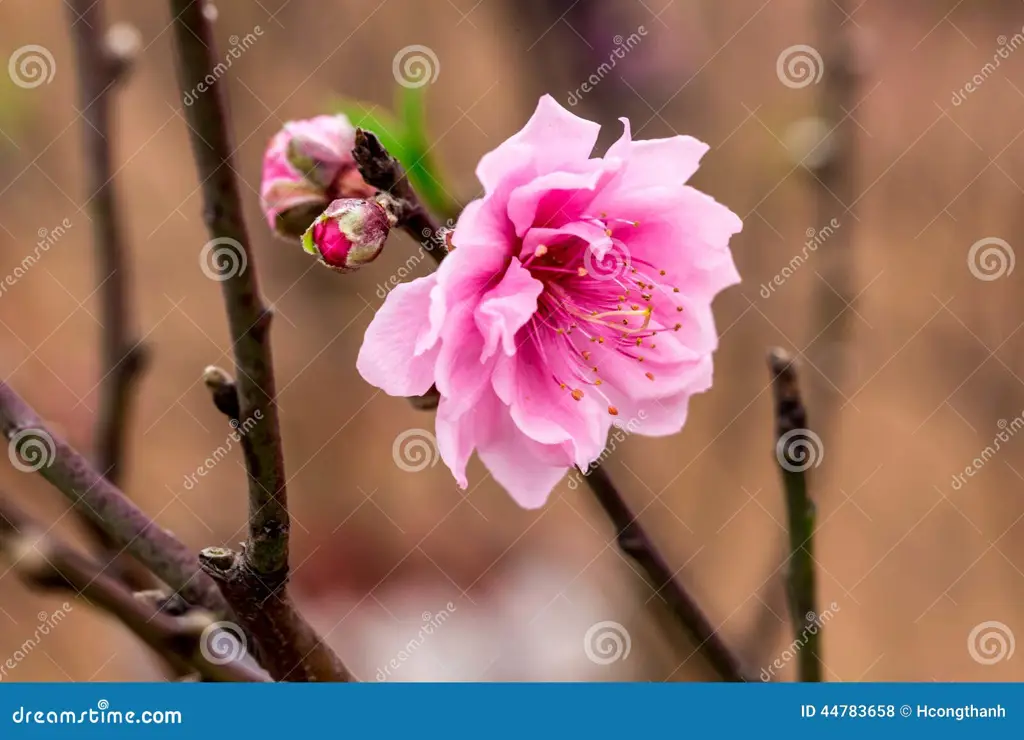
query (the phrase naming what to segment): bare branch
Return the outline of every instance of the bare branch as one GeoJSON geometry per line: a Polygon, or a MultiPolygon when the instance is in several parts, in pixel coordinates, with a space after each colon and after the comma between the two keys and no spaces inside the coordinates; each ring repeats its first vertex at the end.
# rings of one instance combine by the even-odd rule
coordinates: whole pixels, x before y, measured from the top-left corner
{"type": "MultiPolygon", "coordinates": [[[[279,426],[269,330],[272,314],[262,301],[255,264],[242,211],[241,200],[232,158],[233,147],[220,85],[214,85],[184,110],[203,194],[205,220],[213,244],[235,251],[233,268],[220,275],[236,368],[240,420],[256,419],[260,420],[242,440],[249,478],[249,531],[244,555],[251,569],[260,574],[276,574],[287,570],[289,533],[285,472],[279,426]]],[[[205,1],[174,0],[170,3],[177,44],[180,88],[183,92],[206,87],[205,80],[215,76],[214,41],[210,25],[204,13],[205,1]]]]}
{"type": "Polygon", "coordinates": [[[295,608],[283,583],[273,581],[247,571],[247,563],[242,554],[223,548],[207,548],[200,553],[200,565],[219,585],[226,598],[234,607],[243,627],[258,638],[260,663],[276,681],[320,682],[347,682],[355,680],[339,658],[323,641],[295,608]]]}
{"type": "Polygon", "coordinates": [[[442,237],[442,228],[425,207],[412,187],[401,164],[386,149],[374,133],[363,129],[357,129],[353,154],[364,180],[377,189],[388,193],[394,201],[393,210],[398,220],[397,225],[404,229],[413,239],[424,245],[425,249],[439,264],[448,253],[442,237]]]}
{"type": "MultiPolygon", "coordinates": [[[[129,414],[134,383],[146,364],[144,348],[129,326],[128,272],[124,239],[116,211],[116,196],[113,186],[111,104],[118,80],[127,73],[130,61],[127,47],[111,51],[103,36],[102,2],[74,0],[68,7],[75,44],[80,101],[84,123],[82,127],[89,198],[94,235],[98,289],[101,301],[102,352],[99,411],[95,426],[95,460],[97,466],[111,483],[118,485],[122,477],[129,414]]],[[[135,589],[155,585],[151,575],[119,550],[102,530],[85,519],[88,529],[106,552],[105,557],[117,574],[135,589]]]]}
{"type": "Polygon", "coordinates": [[[656,593],[664,598],[685,631],[697,644],[697,648],[724,681],[743,682],[754,680],[746,674],[738,657],[733,654],[704,614],[694,598],[676,581],[672,570],[664,560],[651,540],[602,467],[596,467],[583,475],[595,497],[613,524],[618,544],[623,553],[630,557],[643,569],[656,593]]]}
{"type": "Polygon", "coordinates": [[[210,681],[259,682],[267,680],[263,675],[239,660],[223,662],[216,656],[211,660],[207,643],[216,627],[211,615],[193,612],[179,618],[160,611],[144,600],[137,598],[118,581],[106,574],[100,566],[43,533],[42,529],[9,503],[0,499],[0,551],[11,561],[13,569],[30,586],[42,589],[68,592],[97,606],[118,619],[157,653],[183,674],[196,670],[205,679],[210,681]]]}
{"type": "MultiPolygon", "coordinates": [[[[237,418],[246,431],[242,443],[249,483],[248,539],[241,554],[213,547],[199,554],[203,570],[214,578],[242,624],[256,639],[261,664],[278,680],[315,681],[348,681],[351,675],[294,608],[287,593],[289,526],[282,448],[276,406],[276,394],[269,337],[270,313],[262,302],[241,207],[241,200],[232,161],[233,148],[220,86],[214,85],[185,108],[192,146],[203,191],[206,222],[213,242],[237,249],[235,269],[220,276],[234,350],[237,376],[237,418]],[[259,420],[250,430],[246,426],[251,419],[259,420]]],[[[195,90],[214,74],[215,43],[203,2],[192,0],[170,0],[178,53],[180,90],[195,90]]],[[[220,408],[231,416],[235,410],[227,398],[228,375],[210,370],[204,375],[215,396],[221,394],[220,408]]]]}
{"type": "Polygon", "coordinates": [[[815,506],[809,497],[805,473],[823,451],[815,447],[820,441],[807,427],[807,417],[801,396],[794,362],[786,352],[776,348],[769,353],[768,362],[773,384],[775,404],[776,437],[775,454],[785,488],[790,548],[787,585],[795,639],[804,644],[798,654],[799,681],[819,683],[822,679],[821,625],[816,610],[816,577],[813,553],[813,536],[816,518],[815,506]]]}
{"type": "Polygon", "coordinates": [[[119,489],[100,474],[83,455],[47,429],[36,413],[5,383],[0,382],[0,430],[11,446],[11,460],[18,460],[24,470],[35,470],[66,496],[80,513],[108,534],[117,547],[126,551],[190,602],[219,615],[227,613],[228,608],[215,583],[199,569],[194,553],[170,533],[159,527],[119,489]]]}

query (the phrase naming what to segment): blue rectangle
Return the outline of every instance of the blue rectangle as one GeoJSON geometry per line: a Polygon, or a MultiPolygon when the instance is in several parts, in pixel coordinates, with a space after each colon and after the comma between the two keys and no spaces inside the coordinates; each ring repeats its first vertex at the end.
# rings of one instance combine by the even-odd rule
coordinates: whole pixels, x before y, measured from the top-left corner
{"type": "Polygon", "coordinates": [[[778,737],[790,733],[807,733],[816,738],[904,738],[910,733],[927,733],[928,739],[1021,737],[1024,730],[1024,687],[1019,684],[671,684],[0,684],[0,738],[92,737],[97,738],[178,738],[288,735],[297,738],[320,732],[329,737],[372,737],[468,739],[609,738],[635,740],[714,733],[713,737],[778,737]]]}

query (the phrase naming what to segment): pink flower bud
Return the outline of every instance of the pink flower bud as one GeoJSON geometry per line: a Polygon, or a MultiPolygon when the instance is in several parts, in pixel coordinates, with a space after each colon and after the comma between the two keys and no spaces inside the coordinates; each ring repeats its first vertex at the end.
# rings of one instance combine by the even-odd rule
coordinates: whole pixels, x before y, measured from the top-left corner
{"type": "Polygon", "coordinates": [[[287,123],[271,140],[264,156],[261,190],[261,207],[275,233],[288,238],[299,238],[326,206],[335,199],[371,197],[376,191],[364,182],[350,152],[354,146],[355,130],[345,115],[326,115],[287,123]]]}
{"type": "Polygon", "coordinates": [[[302,237],[303,248],[308,252],[319,256],[322,263],[340,272],[352,272],[375,259],[381,251],[395,220],[394,216],[377,200],[347,198],[334,201],[310,226],[302,237]]]}

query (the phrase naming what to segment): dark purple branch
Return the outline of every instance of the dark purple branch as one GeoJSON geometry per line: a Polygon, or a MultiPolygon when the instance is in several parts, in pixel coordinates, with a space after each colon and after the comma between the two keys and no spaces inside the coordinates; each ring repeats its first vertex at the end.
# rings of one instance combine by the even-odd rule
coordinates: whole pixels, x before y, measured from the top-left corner
{"type": "Polygon", "coordinates": [[[83,557],[54,538],[43,534],[44,530],[18,509],[0,499],[0,550],[11,563],[14,571],[31,587],[61,592],[69,592],[115,617],[182,674],[197,671],[207,681],[250,682],[266,681],[265,677],[241,661],[232,661],[221,664],[219,660],[211,661],[203,648],[205,640],[210,640],[212,619],[197,613],[176,617],[151,605],[147,600],[138,598],[120,582],[104,572],[103,567],[83,557]]]}
{"type": "MultiPolygon", "coordinates": [[[[111,150],[112,100],[119,78],[128,72],[128,60],[111,55],[103,40],[102,2],[91,0],[73,0],[69,7],[76,56],[80,104],[84,121],[82,126],[90,210],[95,248],[98,290],[101,304],[101,349],[99,407],[94,436],[96,465],[111,483],[118,485],[122,479],[128,424],[134,383],[144,367],[146,353],[130,327],[128,290],[129,280],[124,239],[117,213],[111,150]]],[[[113,543],[104,532],[87,521],[87,526],[106,552],[105,556],[118,575],[136,589],[153,585],[152,576],[128,558],[111,551],[113,543]]]]}
{"type": "Polygon", "coordinates": [[[228,614],[228,608],[215,583],[200,570],[192,551],[169,532],[161,528],[91,464],[84,456],[46,428],[36,413],[5,383],[0,382],[0,431],[9,442],[12,459],[18,459],[29,469],[36,470],[71,501],[78,512],[107,534],[118,549],[126,551],[184,597],[190,603],[220,615],[228,614]]]}
{"type": "Polygon", "coordinates": [[[232,158],[233,146],[220,84],[208,89],[204,80],[216,78],[212,28],[204,13],[205,2],[193,0],[171,0],[178,56],[180,90],[206,89],[184,110],[204,199],[204,218],[211,238],[219,248],[232,251],[231,267],[220,275],[236,368],[240,421],[258,420],[242,440],[249,476],[249,531],[244,555],[251,569],[260,574],[275,574],[286,571],[288,565],[289,519],[284,468],[269,331],[272,314],[262,300],[249,238],[243,217],[240,193],[232,158]]]}
{"type": "Polygon", "coordinates": [[[744,682],[753,680],[745,672],[739,659],[728,647],[702,611],[696,601],[674,577],[672,571],[602,467],[597,467],[583,476],[613,525],[618,545],[622,552],[633,559],[644,571],[656,594],[664,599],[683,628],[697,642],[697,649],[725,681],[744,682]]]}

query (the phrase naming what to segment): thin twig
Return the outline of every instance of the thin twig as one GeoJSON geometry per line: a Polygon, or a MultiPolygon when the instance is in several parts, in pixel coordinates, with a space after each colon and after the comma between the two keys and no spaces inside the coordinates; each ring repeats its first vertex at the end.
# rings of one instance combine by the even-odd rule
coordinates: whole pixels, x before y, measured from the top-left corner
{"type": "Polygon", "coordinates": [[[813,554],[813,534],[815,526],[815,508],[808,493],[806,471],[818,462],[823,452],[819,438],[807,428],[807,418],[800,392],[795,364],[787,352],[776,348],[769,353],[768,362],[773,384],[776,433],[775,456],[779,466],[785,490],[790,548],[787,578],[787,588],[795,637],[803,646],[797,655],[799,680],[806,682],[820,682],[822,678],[821,624],[816,611],[816,578],[813,554]]]}
{"type": "Polygon", "coordinates": [[[261,682],[267,678],[240,660],[222,661],[218,654],[209,655],[214,632],[217,628],[213,619],[207,614],[193,612],[177,617],[156,608],[147,600],[138,598],[120,582],[104,572],[104,568],[80,555],[51,536],[44,534],[42,529],[21,511],[0,499],[0,549],[11,562],[14,570],[28,585],[39,589],[69,592],[114,616],[182,674],[197,671],[207,681],[261,682]]]}
{"type": "Polygon", "coordinates": [[[436,221],[419,199],[399,161],[389,153],[374,133],[363,129],[357,129],[353,154],[364,180],[374,187],[389,194],[394,200],[397,225],[405,230],[413,239],[422,244],[424,249],[439,264],[447,254],[447,245],[442,236],[443,227],[436,221]]]}
{"type": "MultiPolygon", "coordinates": [[[[129,71],[130,62],[122,56],[112,55],[104,41],[102,2],[91,0],[73,0],[68,7],[75,46],[86,166],[88,201],[91,209],[98,289],[101,303],[101,371],[99,408],[94,436],[96,466],[112,484],[120,485],[123,472],[128,423],[134,383],[144,368],[146,355],[143,346],[130,327],[128,290],[129,278],[123,234],[117,214],[111,151],[112,133],[112,99],[120,81],[129,71]]],[[[135,589],[154,586],[152,575],[120,551],[101,528],[84,519],[88,528],[105,552],[104,558],[119,577],[135,589]]]]}
{"type": "Polygon", "coordinates": [[[170,4],[175,30],[181,92],[203,89],[184,110],[203,194],[205,221],[214,246],[233,251],[231,268],[219,274],[235,358],[240,421],[259,420],[242,440],[249,478],[249,529],[244,555],[250,569],[261,575],[277,576],[288,568],[289,518],[287,506],[286,481],[276,401],[276,391],[269,334],[272,313],[262,301],[232,157],[233,147],[220,84],[208,89],[206,80],[216,78],[215,43],[203,0],[171,0],[170,4]]]}
{"type": "Polygon", "coordinates": [[[228,608],[215,583],[200,570],[193,552],[169,532],[161,528],[117,487],[111,483],[80,453],[45,427],[38,415],[6,383],[0,382],[0,431],[9,442],[10,458],[23,471],[36,471],[67,497],[79,512],[105,531],[119,548],[125,550],[191,603],[219,615],[227,614],[228,608]]]}
{"type": "Polygon", "coordinates": [[[284,467],[269,337],[270,311],[263,305],[242,212],[240,195],[231,154],[234,150],[220,84],[207,89],[209,79],[216,78],[215,42],[205,4],[194,0],[170,0],[178,54],[179,84],[182,91],[205,89],[185,111],[205,205],[205,219],[213,243],[234,249],[234,268],[220,275],[230,332],[233,341],[237,379],[232,382],[225,372],[207,371],[205,378],[215,398],[221,392],[219,408],[231,418],[237,409],[222,396],[231,383],[238,389],[237,419],[245,433],[241,440],[249,482],[248,536],[242,553],[210,547],[198,559],[205,573],[214,578],[245,629],[256,639],[260,662],[276,680],[313,681],[348,681],[352,678],[341,662],[296,610],[287,592],[289,529],[284,467]]]}
{"type": "Polygon", "coordinates": [[[602,467],[596,467],[584,476],[595,497],[613,524],[620,549],[643,569],[656,593],[663,597],[685,630],[697,642],[697,650],[702,653],[723,680],[733,682],[753,681],[745,672],[739,659],[724,642],[691,595],[675,580],[672,570],[664,560],[651,540],[602,467]]]}

